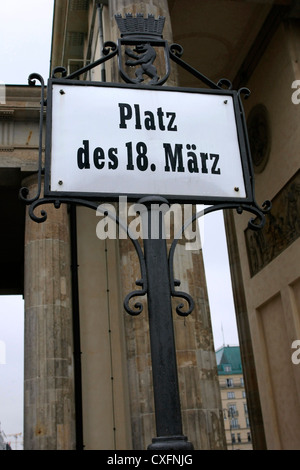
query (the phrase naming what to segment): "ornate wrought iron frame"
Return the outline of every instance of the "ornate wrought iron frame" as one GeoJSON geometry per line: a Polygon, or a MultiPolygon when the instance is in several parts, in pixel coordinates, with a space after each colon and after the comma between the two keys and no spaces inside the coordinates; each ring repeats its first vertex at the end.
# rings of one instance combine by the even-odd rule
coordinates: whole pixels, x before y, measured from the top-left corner
{"type": "MultiPolygon", "coordinates": [[[[96,210],[100,204],[92,198],[80,197],[69,197],[63,194],[41,197],[44,171],[42,156],[43,128],[43,120],[44,110],[47,105],[47,101],[45,97],[45,83],[43,77],[36,73],[32,73],[28,79],[29,86],[35,86],[38,80],[41,85],[40,115],[39,136],[38,179],[37,194],[28,199],[29,190],[25,187],[20,189],[20,197],[29,207],[29,214],[32,220],[38,223],[44,222],[47,217],[47,212],[43,209],[38,217],[34,211],[40,206],[47,204],[53,204],[57,209],[62,203],[80,205],[96,210]]],[[[261,230],[265,224],[265,214],[271,210],[271,202],[266,200],[260,208],[255,199],[254,175],[251,158],[251,152],[247,132],[246,121],[242,101],[242,96],[247,99],[251,91],[247,88],[240,88],[237,93],[238,103],[246,149],[250,186],[250,198],[246,201],[220,201],[198,213],[183,227],[182,231],[195,220],[205,215],[218,210],[235,209],[240,215],[244,210],[255,215],[249,220],[248,227],[253,230],[261,230]]],[[[184,49],[176,43],[169,46],[164,41],[164,47],[167,48],[169,58],[194,76],[206,86],[214,90],[233,90],[230,80],[222,78],[216,83],[211,80],[187,63],[181,58],[184,49]]],[[[65,67],[56,67],[53,71],[51,79],[55,79],[57,74],[61,74],[60,82],[67,84],[72,80],[117,56],[120,63],[120,46],[112,41],[108,41],[104,44],[102,57],[96,61],[68,75],[65,67]]],[[[124,301],[125,310],[133,316],[142,312],[142,304],[137,303],[134,310],[128,305],[132,297],[145,295],[147,291],[147,282],[145,274],[145,263],[142,250],[139,243],[132,237],[126,226],[113,214],[106,211],[109,216],[126,231],[136,250],[139,259],[141,274],[141,279],[135,283],[142,288],[127,295],[124,301]]],[[[180,286],[180,281],[174,279],[173,270],[173,261],[175,249],[180,236],[174,238],[169,254],[171,293],[172,297],[183,297],[189,302],[189,308],[185,313],[180,305],[176,312],[180,315],[187,315],[191,313],[194,303],[188,294],[176,291],[175,287],[180,286]]],[[[122,78],[128,83],[135,86],[135,81],[121,72],[122,78]]],[[[142,35],[134,41],[145,41],[145,37],[142,35]]],[[[170,68],[168,60],[167,76],[169,76],[170,68]]],[[[160,85],[152,85],[153,89],[162,87],[160,85]]]]}

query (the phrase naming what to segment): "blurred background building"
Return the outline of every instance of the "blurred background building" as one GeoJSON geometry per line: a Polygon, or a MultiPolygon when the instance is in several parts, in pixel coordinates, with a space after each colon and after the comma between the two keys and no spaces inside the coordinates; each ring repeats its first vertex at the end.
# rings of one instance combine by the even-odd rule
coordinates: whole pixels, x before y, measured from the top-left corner
{"type": "Polygon", "coordinates": [[[227,345],[220,348],[216,351],[217,364],[222,403],[223,411],[224,424],[226,435],[227,450],[253,450],[252,444],[250,424],[243,373],[239,346],[231,346],[227,345]]]}

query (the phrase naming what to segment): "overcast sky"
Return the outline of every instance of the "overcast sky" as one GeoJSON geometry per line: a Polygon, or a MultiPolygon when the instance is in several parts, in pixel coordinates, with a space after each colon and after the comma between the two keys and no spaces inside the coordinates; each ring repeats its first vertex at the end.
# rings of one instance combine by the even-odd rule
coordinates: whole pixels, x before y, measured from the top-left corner
{"type": "MultiPolygon", "coordinates": [[[[0,83],[27,85],[28,75],[34,72],[41,74],[46,81],[49,76],[53,7],[53,0],[16,0],[12,1],[0,0],[0,83]]],[[[8,435],[23,432],[23,302],[21,298],[7,297],[0,297],[0,421],[2,430],[8,435]],[[3,345],[6,352],[3,356],[3,345]]],[[[215,346],[217,348],[223,345],[223,340],[227,344],[234,345],[238,344],[226,245],[223,223],[223,217],[221,213],[214,213],[205,217],[204,224],[204,243],[203,247],[213,326],[215,346]]],[[[10,437],[13,445],[15,439],[10,437]]]]}
{"type": "Polygon", "coordinates": [[[27,84],[28,75],[33,72],[40,73],[46,81],[49,75],[49,67],[51,44],[51,40],[53,9],[53,0],[16,0],[12,1],[0,0],[0,19],[1,23],[0,32],[0,81],[9,84],[27,84]]]}

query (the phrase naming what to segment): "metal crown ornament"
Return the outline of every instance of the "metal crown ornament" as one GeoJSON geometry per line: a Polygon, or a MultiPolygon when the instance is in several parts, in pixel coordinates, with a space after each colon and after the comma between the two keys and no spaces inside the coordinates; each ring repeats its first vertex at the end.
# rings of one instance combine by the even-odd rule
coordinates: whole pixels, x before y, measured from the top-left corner
{"type": "Polygon", "coordinates": [[[116,14],[115,18],[121,34],[121,38],[144,35],[145,36],[150,36],[154,38],[161,38],[165,22],[165,17],[161,16],[155,19],[154,15],[150,14],[145,18],[142,13],[138,13],[135,18],[131,13],[126,13],[124,19],[121,14],[116,14]]]}

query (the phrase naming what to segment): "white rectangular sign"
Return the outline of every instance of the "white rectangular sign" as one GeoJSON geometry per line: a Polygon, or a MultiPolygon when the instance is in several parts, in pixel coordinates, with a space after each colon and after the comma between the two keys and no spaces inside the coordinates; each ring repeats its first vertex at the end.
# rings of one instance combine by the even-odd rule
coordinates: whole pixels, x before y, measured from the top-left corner
{"type": "Polygon", "coordinates": [[[205,92],[186,91],[127,87],[68,84],[52,83],[51,114],[48,130],[47,156],[49,168],[49,193],[80,194],[95,196],[126,195],[133,198],[148,195],[158,195],[180,200],[191,199],[199,201],[224,199],[228,200],[247,198],[233,95],[209,91],[205,92]]]}

